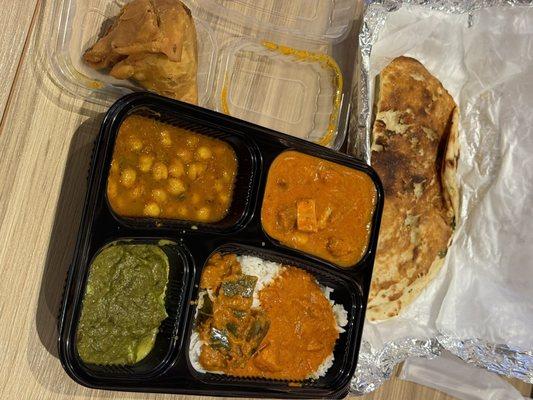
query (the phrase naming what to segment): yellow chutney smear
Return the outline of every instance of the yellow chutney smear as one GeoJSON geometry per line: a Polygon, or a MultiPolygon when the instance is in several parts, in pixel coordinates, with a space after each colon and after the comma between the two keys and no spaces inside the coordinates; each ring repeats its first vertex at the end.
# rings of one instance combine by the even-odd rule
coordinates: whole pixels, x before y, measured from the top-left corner
{"type": "MultiPolygon", "coordinates": [[[[262,45],[266,48],[271,51],[277,52],[283,55],[294,57],[297,61],[318,62],[325,68],[330,68],[333,72],[333,84],[335,88],[335,94],[333,100],[333,107],[330,115],[328,127],[326,133],[317,143],[323,146],[330,146],[337,128],[337,123],[342,99],[343,79],[342,73],[337,63],[330,55],[295,49],[287,46],[281,45],[268,41],[263,41],[262,45]]],[[[222,110],[225,114],[230,115],[228,103],[228,78],[226,75],[221,93],[221,104],[222,110]]]]}

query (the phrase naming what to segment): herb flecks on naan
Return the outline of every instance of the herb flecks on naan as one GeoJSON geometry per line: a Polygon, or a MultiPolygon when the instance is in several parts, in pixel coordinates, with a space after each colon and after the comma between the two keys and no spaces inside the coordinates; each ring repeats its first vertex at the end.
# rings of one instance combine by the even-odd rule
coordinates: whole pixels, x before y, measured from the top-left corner
{"type": "Polygon", "coordinates": [[[455,176],[458,157],[458,108],[453,99],[438,80],[430,74],[422,64],[413,58],[399,57],[394,60],[381,72],[372,144],[372,164],[382,180],[385,192],[385,201],[380,234],[366,318],[372,321],[393,317],[413,301],[436,275],[443,263],[452,235],[459,199],[455,176]]]}

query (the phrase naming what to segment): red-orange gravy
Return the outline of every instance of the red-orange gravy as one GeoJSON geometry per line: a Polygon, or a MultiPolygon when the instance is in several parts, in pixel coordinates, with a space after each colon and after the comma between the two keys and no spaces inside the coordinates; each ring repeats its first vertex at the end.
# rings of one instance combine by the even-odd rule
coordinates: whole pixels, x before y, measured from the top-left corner
{"type": "Polygon", "coordinates": [[[372,218],[376,202],[376,188],[371,178],[363,172],[332,162],[294,151],[286,151],[275,159],[269,171],[262,208],[262,225],[268,235],[286,245],[332,262],[342,267],[349,267],[355,265],[365,253],[368,245],[372,218]]]}
{"type": "Polygon", "coordinates": [[[259,292],[260,308],[252,308],[252,298],[247,288],[256,284],[253,276],[243,275],[235,255],[222,256],[217,254],[209,262],[203,273],[201,288],[213,290],[214,296],[210,317],[204,318],[199,326],[200,337],[205,343],[202,347],[200,362],[206,370],[219,371],[235,376],[259,377],[297,381],[305,379],[317,372],[320,366],[332,353],[339,334],[331,305],[314,278],[308,273],[295,267],[285,267],[275,280],[259,292]]]}

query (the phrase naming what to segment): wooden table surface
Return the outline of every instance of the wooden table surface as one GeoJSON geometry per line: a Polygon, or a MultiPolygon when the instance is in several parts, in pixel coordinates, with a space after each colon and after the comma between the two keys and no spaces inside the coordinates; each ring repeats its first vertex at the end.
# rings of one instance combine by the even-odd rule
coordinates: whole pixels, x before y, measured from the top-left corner
{"type": "MultiPolygon", "coordinates": [[[[89,152],[101,122],[103,109],[61,92],[48,77],[45,65],[49,54],[46,47],[52,25],[57,20],[45,20],[51,0],[3,0],[0,12],[0,198],[0,399],[148,399],[179,398],[175,396],[134,394],[91,390],[77,385],[64,373],[57,357],[56,344],[56,318],[67,268],[71,259],[85,192],[85,180],[89,164],[89,152]]],[[[451,398],[441,393],[410,383],[392,379],[376,392],[361,399],[375,399],[443,400],[451,398]]],[[[531,386],[515,381],[517,387],[525,394],[529,394],[531,386]]]]}

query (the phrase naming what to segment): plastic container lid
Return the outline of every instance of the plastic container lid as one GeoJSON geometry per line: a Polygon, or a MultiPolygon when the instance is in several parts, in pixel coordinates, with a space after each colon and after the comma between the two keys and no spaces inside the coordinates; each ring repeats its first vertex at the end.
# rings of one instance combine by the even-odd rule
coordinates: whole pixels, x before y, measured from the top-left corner
{"type": "MultiPolygon", "coordinates": [[[[334,81],[336,70],[348,80],[353,77],[355,53],[352,39],[341,41],[349,32],[356,12],[360,3],[349,0],[231,0],[181,0],[191,9],[197,30],[198,58],[198,104],[203,107],[214,109],[257,124],[318,143],[339,150],[345,140],[350,106],[351,81],[341,85],[334,81]],[[282,45],[288,45],[298,52],[309,50],[309,57],[300,58],[296,55],[270,50],[262,44],[264,40],[270,40],[282,45]]],[[[47,67],[49,75],[63,91],[93,103],[107,106],[123,95],[144,89],[131,81],[115,79],[103,71],[95,71],[82,60],[83,53],[97,41],[129,0],[53,0],[51,11],[59,20],[47,52],[51,56],[47,67]]]]}
{"type": "Polygon", "coordinates": [[[258,42],[246,40],[237,40],[226,47],[222,52],[215,96],[217,111],[282,132],[327,146],[336,147],[338,128],[338,119],[343,97],[343,83],[342,74],[336,62],[328,55],[302,51],[268,42],[258,42]]]}
{"type": "Polygon", "coordinates": [[[349,0],[185,0],[192,8],[197,7],[209,12],[214,15],[221,16],[241,25],[248,27],[285,33],[306,39],[325,42],[339,42],[346,36],[350,29],[357,5],[357,1],[349,0]]]}
{"type": "MultiPolygon", "coordinates": [[[[61,16],[57,32],[58,36],[55,48],[51,49],[55,56],[51,58],[50,71],[56,83],[61,88],[75,96],[84,98],[95,103],[108,106],[122,96],[135,91],[144,90],[129,80],[118,80],[103,72],[93,69],[83,61],[82,57],[86,50],[92,46],[110,24],[112,18],[118,15],[127,0],[58,0],[55,11],[61,16]]],[[[197,32],[198,58],[198,101],[200,106],[205,106],[209,101],[212,94],[212,89],[217,51],[217,46],[212,36],[212,32],[204,22],[194,19],[197,32]]]]}

